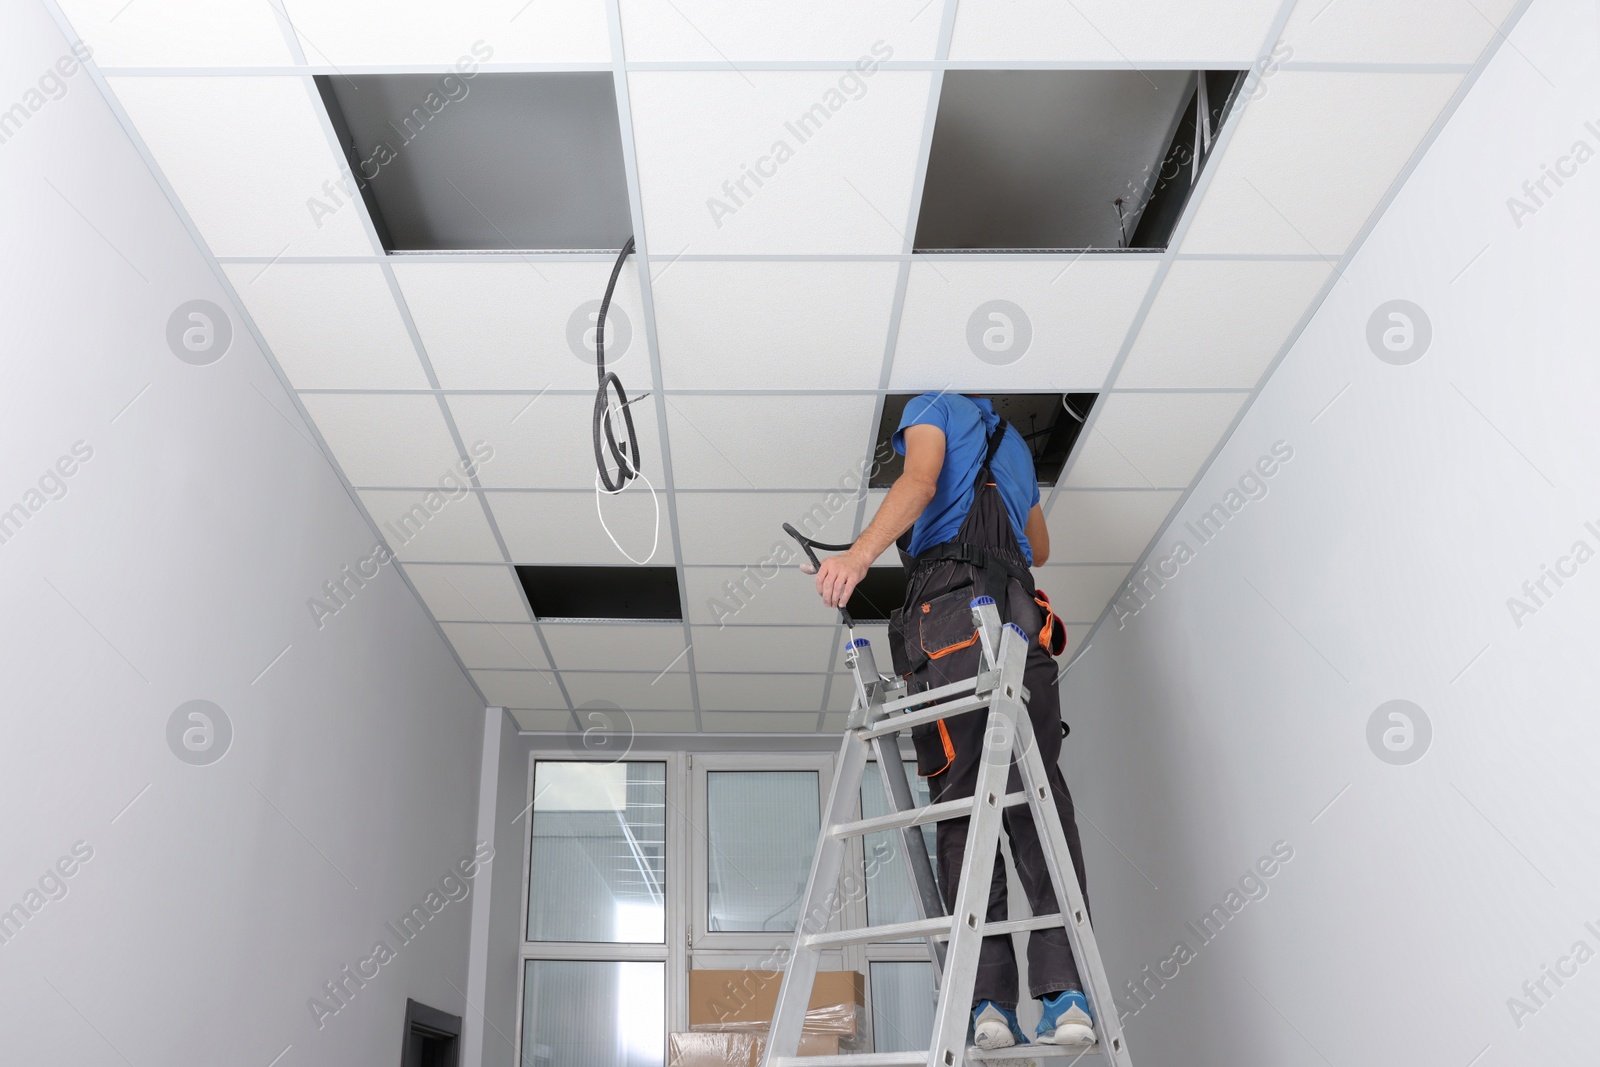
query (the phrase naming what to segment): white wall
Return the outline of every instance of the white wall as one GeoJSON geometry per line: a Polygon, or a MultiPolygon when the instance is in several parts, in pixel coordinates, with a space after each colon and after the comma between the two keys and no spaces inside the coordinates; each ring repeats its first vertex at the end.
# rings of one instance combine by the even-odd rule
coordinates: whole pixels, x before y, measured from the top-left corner
{"type": "Polygon", "coordinates": [[[1143,606],[1127,598],[1064,681],[1063,704],[1073,727],[1067,769],[1084,815],[1096,917],[1116,985],[1176,957],[1128,1031],[1135,1062],[1232,1066],[1593,1063],[1600,1024],[1600,962],[1590,961],[1535,1002],[1521,988],[1582,943],[1600,953],[1600,790],[1595,639],[1600,636],[1600,561],[1590,560],[1519,624],[1507,602],[1580,541],[1600,551],[1600,379],[1594,307],[1600,288],[1600,160],[1587,162],[1518,226],[1506,201],[1582,141],[1600,150],[1600,31],[1593,2],[1536,0],[1303,332],[1150,559],[1170,558],[1180,537],[1195,553],[1143,606]],[[1381,362],[1365,340],[1369,315],[1393,298],[1415,302],[1432,322],[1432,346],[1409,366],[1381,362]],[[1425,756],[1409,765],[1389,765],[1368,746],[1368,718],[1393,699],[1415,702],[1433,725],[1425,756]],[[1208,545],[1184,530],[1280,440],[1294,453],[1208,545]],[[1281,841],[1294,852],[1208,944],[1188,929],[1281,841]]]}
{"type": "Polygon", "coordinates": [[[529,804],[529,771],[533,741],[518,734],[516,724],[509,714],[502,713],[502,741],[498,755],[497,795],[494,807],[494,844],[497,862],[493,877],[493,903],[489,914],[486,966],[487,985],[484,1003],[483,1067],[515,1067],[517,1060],[515,1045],[521,1010],[519,999],[521,952],[526,912],[523,875],[531,827],[529,804]]]}
{"type": "Polygon", "coordinates": [[[228,352],[209,366],[180,361],[166,343],[168,315],[193,298],[230,306],[228,297],[85,72],[39,81],[69,48],[38,4],[8,4],[0,47],[0,110],[20,101],[26,113],[0,145],[0,199],[5,215],[0,293],[6,387],[0,394],[0,509],[24,506],[0,547],[5,740],[0,747],[0,907],[37,905],[0,943],[0,1003],[5,1004],[6,1063],[391,1065],[397,1061],[406,996],[462,1015],[470,902],[446,903],[410,945],[386,930],[472,851],[482,707],[416,599],[389,566],[319,630],[306,604],[325,582],[372,552],[374,538],[236,313],[228,352]],[[234,731],[224,758],[207,766],[183,763],[168,746],[168,717],[196,698],[221,706],[234,731]],[[383,938],[399,952],[319,1030],[306,1002],[383,938]],[[92,456],[63,481],[28,495],[73,447],[92,456]],[[48,874],[61,857],[72,875],[58,882],[48,874]]]}

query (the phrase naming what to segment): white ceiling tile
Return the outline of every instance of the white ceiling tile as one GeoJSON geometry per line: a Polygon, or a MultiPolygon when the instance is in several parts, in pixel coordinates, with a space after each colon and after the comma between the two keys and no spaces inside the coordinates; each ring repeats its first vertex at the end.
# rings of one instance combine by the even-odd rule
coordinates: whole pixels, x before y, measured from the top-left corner
{"type": "Polygon", "coordinates": [[[682,656],[686,641],[682,625],[645,625],[585,623],[579,624],[543,623],[542,630],[555,663],[563,670],[607,669],[661,672],[666,670],[681,671],[686,669],[687,657],[682,656]]]}
{"type": "MultiPolygon", "coordinates": [[[[757,572],[764,567],[770,571],[780,558],[803,559],[795,542],[783,532],[782,525],[789,522],[807,536],[828,543],[850,542],[856,504],[842,494],[753,493],[696,493],[677,492],[679,527],[686,564],[733,564],[757,572]]],[[[778,581],[800,573],[780,570],[778,581]]]]}
{"type": "MultiPolygon", "coordinates": [[[[821,709],[825,675],[733,674],[701,674],[696,679],[703,711],[734,711],[757,712],[810,711],[813,716],[821,709]]],[[[814,720],[809,730],[816,728],[814,720]]]]}
{"type": "Polygon", "coordinates": [[[699,730],[695,715],[691,712],[652,711],[629,712],[634,734],[695,732],[699,730]]]}
{"type": "Polygon", "coordinates": [[[498,0],[488,3],[441,4],[423,0],[285,0],[309,63],[343,65],[380,64],[446,64],[463,73],[475,73],[481,63],[576,62],[610,62],[611,57],[604,0],[543,0],[531,6],[523,0],[498,0]]]}
{"type": "Polygon", "coordinates": [[[707,711],[701,715],[706,733],[772,733],[805,734],[816,733],[817,712],[747,711],[729,712],[707,711]]]}
{"type": "MultiPolygon", "coordinates": [[[[1048,593],[1053,611],[1068,624],[1086,624],[1094,622],[1130,570],[1128,566],[1119,564],[1108,566],[1046,566],[1035,571],[1037,585],[1048,593]]],[[[1082,635],[1077,633],[1069,632],[1069,639],[1082,635]]]]}
{"type": "Polygon", "coordinates": [[[513,560],[519,564],[535,564],[672,565],[674,556],[664,495],[636,481],[621,494],[489,491],[485,494],[513,560]]]}
{"type": "Polygon", "coordinates": [[[957,12],[950,57],[954,60],[1059,60],[1089,61],[1124,67],[1142,62],[1189,60],[1200,66],[1247,66],[1255,59],[1281,6],[1280,0],[1217,0],[1199,5],[1191,0],[1148,0],[1134,5],[1116,0],[1077,0],[1064,4],[1043,0],[962,0],[957,12]]]}
{"type": "Polygon", "coordinates": [[[1063,486],[1067,488],[1187,488],[1228,427],[1248,395],[1244,393],[1113,393],[1105,397],[1080,444],[1063,486]]]}
{"type": "Polygon", "coordinates": [[[508,707],[529,709],[558,710],[567,717],[564,726],[569,727],[573,724],[564,699],[551,673],[531,670],[473,670],[471,675],[490,704],[508,707]]]}
{"type": "Polygon", "coordinates": [[[1160,257],[1152,255],[1084,256],[1068,261],[991,260],[949,256],[921,257],[912,265],[890,384],[895,391],[952,389],[989,392],[1100,390],[1157,270],[1160,257]],[[990,307],[992,301],[1007,301],[1022,313],[990,307]]]}
{"type": "Polygon", "coordinates": [[[317,116],[310,79],[279,77],[121,77],[108,81],[213,253],[219,256],[367,255],[375,251],[362,225],[364,208],[354,190],[339,187],[346,166],[333,150],[317,116]],[[317,201],[333,210],[312,212],[307,203],[317,201]]]}
{"type": "MultiPolygon", "coordinates": [[[[837,620],[836,612],[823,606],[814,586],[814,579],[792,566],[783,567],[766,579],[754,565],[747,571],[734,567],[685,567],[686,599],[685,609],[691,622],[701,624],[724,624],[730,627],[754,624],[828,624],[837,620]]],[[[793,541],[784,536],[784,541],[793,546],[793,541]]]]}
{"type": "Polygon", "coordinates": [[[729,625],[720,628],[712,626],[693,627],[695,667],[697,671],[770,672],[826,672],[834,642],[835,630],[831,627],[774,627],[729,625]]]}
{"type": "Polygon", "coordinates": [[[1078,490],[1060,492],[1049,514],[1052,547],[1051,560],[1058,563],[1131,563],[1138,558],[1169,514],[1181,491],[1142,491],[1078,490]]]}
{"type": "Polygon", "coordinates": [[[1283,59],[1296,62],[1468,63],[1475,61],[1516,4],[1514,0],[1339,0],[1335,3],[1323,1],[1297,4],[1281,37],[1279,49],[1285,51],[1283,59]]]}
{"type": "MultiPolygon", "coordinates": [[[[494,459],[480,468],[480,482],[487,488],[566,488],[592,491],[598,486],[592,434],[593,396],[546,395],[454,395],[447,400],[464,441],[487,441],[494,449],[494,459]]],[[[629,405],[643,458],[643,472],[656,486],[662,485],[662,467],[654,399],[629,405]]],[[[619,437],[625,432],[621,418],[614,424],[619,437]]]]}
{"type": "Polygon", "coordinates": [[[606,701],[633,713],[637,710],[693,710],[693,705],[687,672],[670,672],[661,676],[647,672],[630,673],[618,672],[587,672],[567,670],[562,672],[562,680],[575,706],[591,701],[606,701]]]}
{"type": "Polygon", "coordinates": [[[454,501],[440,494],[400,490],[365,490],[358,494],[393,551],[403,561],[450,562],[501,562],[503,557],[495,541],[480,502],[474,495],[454,501]]]}
{"type": "Polygon", "coordinates": [[[854,684],[850,675],[836,673],[833,677],[832,685],[828,692],[827,709],[832,712],[848,712],[853,708],[854,698],[854,684]]]}
{"type": "Polygon", "coordinates": [[[556,732],[569,733],[574,731],[571,713],[563,709],[543,710],[512,708],[510,712],[521,730],[535,732],[556,732]]]}
{"type": "Polygon", "coordinates": [[[827,735],[842,735],[847,722],[847,715],[841,714],[828,714],[823,717],[823,725],[817,732],[827,735]]]}
{"type": "MultiPolygon", "coordinates": [[[[608,280],[612,264],[603,261],[553,262],[548,258],[512,256],[480,262],[395,262],[394,270],[435,373],[445,389],[494,389],[595,388],[596,374],[592,352],[594,316],[608,280]]],[[[650,390],[652,383],[643,326],[637,271],[631,259],[620,274],[607,321],[607,370],[615,370],[634,395],[650,390]]]]}
{"type": "Polygon", "coordinates": [[[532,624],[492,623],[446,623],[440,625],[468,669],[548,669],[549,664],[539,644],[536,629],[532,624]]]}
{"type": "Polygon", "coordinates": [[[301,398],[349,481],[356,486],[432,486],[451,473],[463,485],[458,466],[460,459],[435,396],[428,395],[362,394],[302,394],[301,398]]]}
{"type": "Polygon", "coordinates": [[[899,266],[892,262],[713,262],[681,260],[655,264],[652,286],[663,379],[671,389],[877,389],[899,266]]]}
{"type": "Polygon", "coordinates": [[[1156,387],[1253,388],[1330,274],[1331,266],[1325,261],[1218,261],[1178,260],[1167,275],[1113,386],[1124,388],[1156,387]]]}
{"type": "Polygon", "coordinates": [[[61,0],[60,7],[84,42],[92,48],[94,61],[103,68],[126,66],[185,66],[286,65],[294,61],[271,5],[253,0],[156,0],[132,5],[124,0],[61,0]]]}
{"type": "Polygon", "coordinates": [[[755,71],[633,72],[628,78],[648,246],[654,254],[709,253],[896,253],[902,250],[929,89],[927,71],[879,71],[864,81],[853,71],[755,71]]]}
{"type": "Polygon", "coordinates": [[[859,395],[831,396],[722,396],[670,394],[666,397],[675,489],[824,489],[845,483],[858,486],[871,434],[875,397],[859,395]]]}
{"type": "Polygon", "coordinates": [[[233,263],[222,266],[279,364],[297,389],[425,389],[430,386],[380,265],[375,264],[233,263]]]}
{"type": "Polygon", "coordinates": [[[1337,259],[1355,238],[1460,83],[1461,75],[1279,71],[1267,82],[1265,94],[1248,104],[1234,137],[1215,164],[1217,168],[1182,245],[1183,252],[1313,253],[1337,259]]]}
{"type": "Polygon", "coordinates": [[[628,60],[635,62],[801,61],[810,60],[932,60],[939,30],[938,10],[922,0],[901,0],[864,4],[850,0],[768,3],[755,7],[737,0],[622,0],[621,13],[628,60]]]}
{"type": "Polygon", "coordinates": [[[404,569],[435,618],[442,621],[502,622],[524,623],[532,621],[522,590],[511,568],[461,565],[407,564],[404,569]]]}

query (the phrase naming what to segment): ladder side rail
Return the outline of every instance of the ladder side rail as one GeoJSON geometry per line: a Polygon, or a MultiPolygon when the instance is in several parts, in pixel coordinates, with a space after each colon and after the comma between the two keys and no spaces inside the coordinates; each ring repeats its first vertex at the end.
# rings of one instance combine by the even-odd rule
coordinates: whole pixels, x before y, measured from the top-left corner
{"type": "MultiPolygon", "coordinates": [[[[921,826],[915,825],[902,828],[900,832],[900,845],[914,890],[913,895],[918,917],[926,919],[945,914],[934,871],[927,852],[921,826]]],[[[885,735],[875,739],[880,774],[891,811],[902,812],[912,809],[915,805],[904,762],[900,756],[897,735],[885,735]]],[[[926,940],[936,989],[941,981],[946,950],[942,941],[929,936],[926,940]]]]}
{"type": "Polygon", "coordinates": [[[969,820],[967,842],[951,922],[951,935],[946,955],[945,981],[940,987],[935,1016],[935,1029],[926,1067],[963,1067],[969,1020],[992,874],[998,855],[1002,810],[1013,751],[1023,665],[1026,653],[1025,642],[1005,639],[1000,650],[1001,678],[991,695],[991,705],[974,793],[977,800],[969,820]]]}
{"type": "Polygon", "coordinates": [[[1115,1067],[1131,1067],[1111,984],[1106,974],[1060,818],[1054,802],[1043,760],[1035,743],[1031,721],[1024,710],[1018,721],[1015,737],[1019,767],[1030,810],[1042,841],[1045,861],[1061,911],[1061,925],[1065,928],[1081,980],[1085,983],[1095,1021],[1101,1051],[1115,1067]]]}
{"type": "Polygon", "coordinates": [[[846,731],[839,753],[826,807],[823,811],[818,843],[796,921],[796,926],[762,1062],[769,1065],[775,1058],[796,1056],[820,958],[820,948],[806,944],[807,935],[825,931],[843,903],[838,887],[849,842],[828,832],[828,827],[854,814],[869,748],[854,731],[846,731]]]}

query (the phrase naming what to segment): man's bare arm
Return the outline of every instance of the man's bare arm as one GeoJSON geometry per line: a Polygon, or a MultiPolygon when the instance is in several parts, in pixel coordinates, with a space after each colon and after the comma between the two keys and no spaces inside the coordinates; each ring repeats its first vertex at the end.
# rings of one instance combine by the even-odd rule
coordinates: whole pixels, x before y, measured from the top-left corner
{"type": "Polygon", "coordinates": [[[915,523],[934,496],[945,453],[945,435],[938,427],[917,424],[905,430],[906,458],[903,472],[894,484],[871,522],[849,551],[826,559],[817,573],[816,588],[828,607],[842,607],[875,560],[915,523]]]}

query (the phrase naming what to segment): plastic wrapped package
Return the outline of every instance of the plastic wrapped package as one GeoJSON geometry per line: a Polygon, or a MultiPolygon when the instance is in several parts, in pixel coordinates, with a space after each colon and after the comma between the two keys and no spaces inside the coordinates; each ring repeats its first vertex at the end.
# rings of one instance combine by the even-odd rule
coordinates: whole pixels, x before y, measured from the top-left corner
{"type": "MultiPolygon", "coordinates": [[[[765,1034],[771,1026],[783,973],[748,970],[706,970],[689,971],[689,1019],[691,1031],[765,1034]]],[[[859,971],[817,971],[803,1028],[807,1033],[835,1035],[849,1050],[863,1043],[865,1032],[865,978],[859,971]]]]}
{"type": "MultiPolygon", "coordinates": [[[[766,1033],[696,1030],[669,1034],[667,1067],[761,1067],[766,1041],[766,1033]]],[[[837,1055],[842,1050],[838,1034],[802,1033],[798,1051],[801,1056],[837,1055]]]]}

